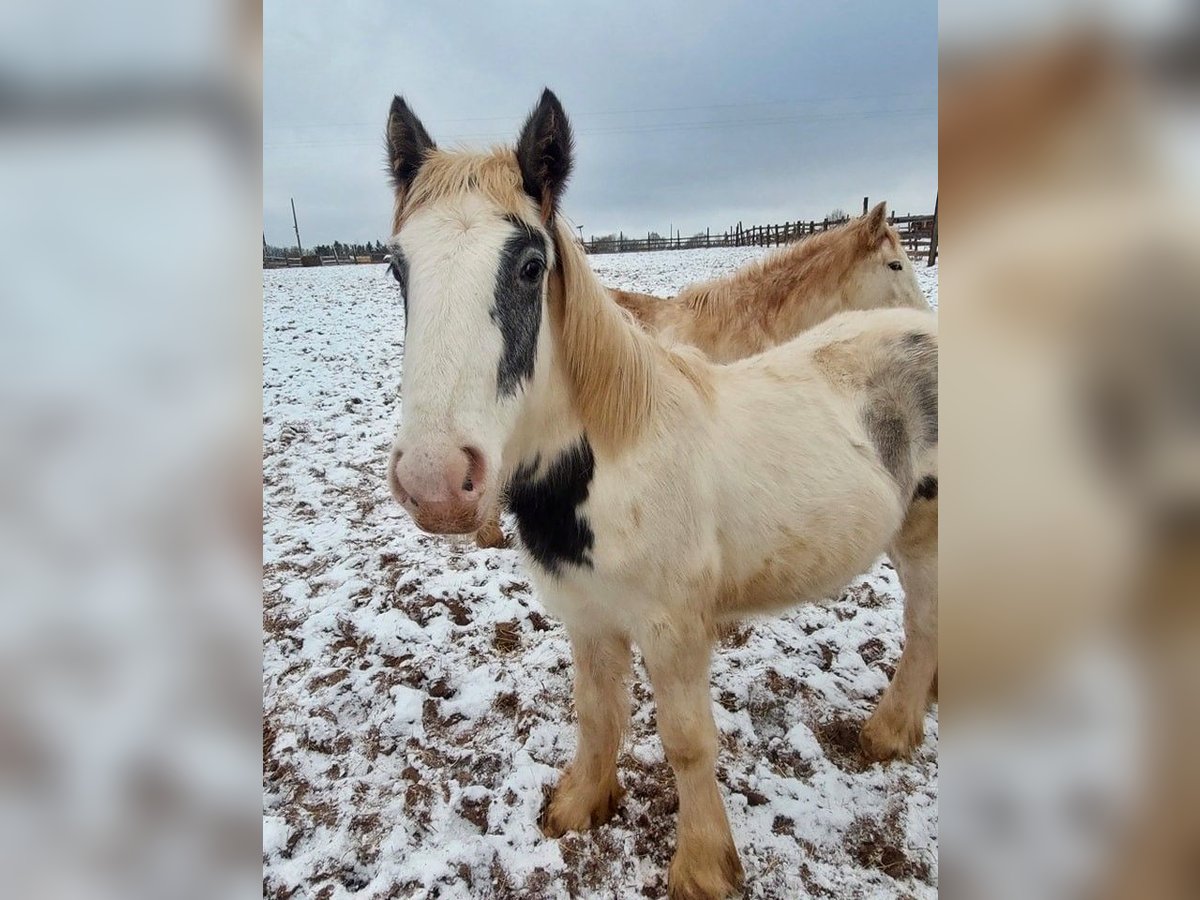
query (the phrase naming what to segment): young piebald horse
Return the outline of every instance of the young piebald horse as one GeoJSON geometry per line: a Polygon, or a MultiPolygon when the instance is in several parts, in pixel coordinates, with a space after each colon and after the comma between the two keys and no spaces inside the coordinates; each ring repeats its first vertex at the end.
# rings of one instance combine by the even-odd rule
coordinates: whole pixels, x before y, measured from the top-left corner
{"type": "Polygon", "coordinates": [[[831,596],[887,549],[906,589],[906,645],[894,679],[861,734],[864,748],[877,759],[907,753],[922,740],[925,704],[937,664],[936,327],[934,316],[909,309],[849,313],[758,357],[721,367],[695,350],[665,347],[636,325],[597,280],[557,209],[572,164],[571,133],[559,101],[547,90],[526,124],[516,146],[479,154],[438,150],[402,99],[393,100],[386,134],[396,191],[397,229],[391,242],[405,298],[404,418],[387,465],[390,489],[420,527],[433,533],[469,533],[503,491],[516,517],[526,562],[544,605],[564,620],[572,643],[579,731],[576,755],[547,806],[543,827],[551,837],[606,822],[621,795],[615,766],[627,721],[631,643],[638,644],[653,684],[661,738],[679,790],[678,839],[667,882],[672,898],[724,898],[741,880],[742,872],[715,776],[717,742],[707,675],[714,635],[728,620],[831,596]]]}
{"type": "Polygon", "coordinates": [[[887,221],[886,203],[879,203],[865,216],[825,232],[818,232],[716,280],[690,285],[670,301],[635,292],[611,290],[613,297],[647,329],[663,335],[666,340],[695,346],[714,362],[730,362],[756,354],[791,339],[840,312],[869,309],[902,308],[929,310],[897,232],[887,221]]]}
{"type": "MultiPolygon", "coordinates": [[[[723,277],[689,286],[672,299],[610,288],[610,294],[648,330],[660,334],[665,341],[692,345],[716,362],[730,362],[755,354],[791,339],[840,312],[858,309],[900,308],[929,309],[897,232],[888,222],[886,203],[881,202],[863,217],[825,232],[819,232],[756,260],[723,277]]],[[[499,547],[508,545],[495,510],[475,537],[480,547],[499,547]]]]}

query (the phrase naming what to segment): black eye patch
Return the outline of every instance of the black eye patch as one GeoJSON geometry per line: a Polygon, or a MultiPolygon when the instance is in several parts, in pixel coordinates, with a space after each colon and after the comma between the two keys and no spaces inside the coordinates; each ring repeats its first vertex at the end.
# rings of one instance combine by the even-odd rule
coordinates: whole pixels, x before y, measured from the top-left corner
{"type": "Polygon", "coordinates": [[[499,396],[513,395],[523,381],[532,376],[542,313],[542,296],[543,276],[547,262],[547,247],[544,235],[519,220],[510,220],[516,229],[503,246],[498,264],[494,289],[494,304],[489,314],[500,330],[503,341],[502,355],[497,370],[497,392],[499,396]]]}
{"type": "Polygon", "coordinates": [[[390,272],[400,286],[402,290],[405,289],[408,275],[408,262],[402,252],[393,248],[389,256],[388,267],[390,272]]]}
{"type": "Polygon", "coordinates": [[[397,248],[392,248],[389,256],[388,269],[400,287],[404,311],[404,330],[407,335],[408,315],[407,283],[409,271],[408,261],[402,252],[397,248]]]}

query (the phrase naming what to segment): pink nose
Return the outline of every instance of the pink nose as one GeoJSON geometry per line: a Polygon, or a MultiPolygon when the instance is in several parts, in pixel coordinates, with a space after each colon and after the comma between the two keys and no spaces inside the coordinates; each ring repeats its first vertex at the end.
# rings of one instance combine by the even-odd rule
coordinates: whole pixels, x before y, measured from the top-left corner
{"type": "Polygon", "coordinates": [[[479,507],[484,488],[485,469],[482,454],[472,448],[464,447],[445,453],[436,453],[420,450],[409,452],[394,451],[390,482],[393,493],[421,528],[434,533],[459,534],[475,531],[480,527],[479,507]]]}

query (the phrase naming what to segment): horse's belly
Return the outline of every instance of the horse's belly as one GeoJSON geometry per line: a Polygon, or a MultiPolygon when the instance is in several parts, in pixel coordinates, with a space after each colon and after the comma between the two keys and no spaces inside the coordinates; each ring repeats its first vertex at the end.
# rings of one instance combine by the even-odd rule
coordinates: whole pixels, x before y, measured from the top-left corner
{"type": "Polygon", "coordinates": [[[839,516],[836,521],[799,521],[782,526],[772,540],[764,540],[753,553],[748,545],[733,549],[733,555],[726,566],[719,604],[720,614],[729,617],[772,611],[833,596],[855,577],[868,569],[886,548],[900,527],[903,513],[896,501],[869,507],[859,516],[839,516]]]}

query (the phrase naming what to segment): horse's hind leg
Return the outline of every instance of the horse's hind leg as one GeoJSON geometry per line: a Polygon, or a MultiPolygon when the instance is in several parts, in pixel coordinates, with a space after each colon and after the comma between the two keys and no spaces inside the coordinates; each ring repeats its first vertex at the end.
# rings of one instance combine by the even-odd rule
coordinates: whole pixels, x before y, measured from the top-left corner
{"type": "Polygon", "coordinates": [[[548,836],[558,837],[568,831],[580,831],[602,824],[612,816],[622,793],[617,777],[617,759],[630,713],[627,679],[631,663],[629,637],[618,632],[569,626],[575,669],[574,695],[578,719],[578,741],[574,760],[555,788],[543,819],[543,829],[548,836]]]}
{"type": "Polygon", "coordinates": [[[905,592],[905,646],[895,673],[878,706],[860,733],[860,744],[867,757],[877,761],[908,754],[922,742],[924,735],[924,716],[932,692],[936,692],[937,658],[938,558],[937,550],[938,500],[917,498],[913,503],[898,538],[889,551],[905,592]]]}

